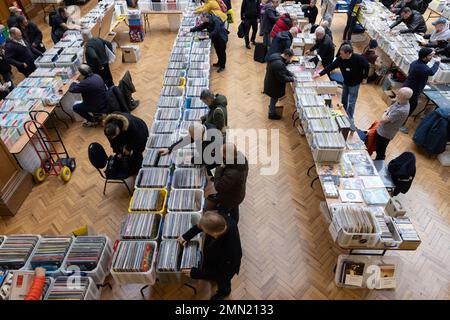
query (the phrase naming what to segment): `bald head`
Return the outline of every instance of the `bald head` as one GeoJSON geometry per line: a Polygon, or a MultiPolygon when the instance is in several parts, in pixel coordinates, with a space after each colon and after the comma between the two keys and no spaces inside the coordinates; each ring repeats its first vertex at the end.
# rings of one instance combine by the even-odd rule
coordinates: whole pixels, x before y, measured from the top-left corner
{"type": "Polygon", "coordinates": [[[188,129],[189,134],[193,140],[202,140],[205,129],[205,127],[201,124],[199,122],[195,122],[191,124],[188,129]]]}
{"type": "Polygon", "coordinates": [[[406,104],[412,96],[413,94],[413,90],[408,87],[404,87],[400,89],[399,89],[397,93],[397,102],[401,104],[406,104]]]}
{"type": "Polygon", "coordinates": [[[17,40],[21,40],[22,38],[22,32],[16,27],[14,27],[10,29],[10,35],[13,39],[17,40]]]}

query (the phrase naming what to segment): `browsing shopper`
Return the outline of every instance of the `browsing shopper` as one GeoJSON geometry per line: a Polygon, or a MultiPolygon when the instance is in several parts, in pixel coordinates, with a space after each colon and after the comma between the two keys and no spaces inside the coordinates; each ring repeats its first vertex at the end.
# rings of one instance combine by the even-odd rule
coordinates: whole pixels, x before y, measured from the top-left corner
{"type": "Polygon", "coordinates": [[[241,6],[241,19],[244,23],[244,34],[245,44],[247,49],[251,49],[250,44],[250,40],[249,36],[250,32],[250,29],[252,29],[251,42],[255,45],[256,36],[258,28],[258,20],[260,17],[260,0],[243,0],[241,6]]]}
{"type": "Polygon", "coordinates": [[[418,11],[412,10],[406,6],[400,11],[400,15],[393,24],[390,25],[389,29],[392,29],[398,25],[403,22],[407,28],[399,31],[400,34],[409,33],[425,34],[427,30],[427,26],[423,17],[418,11]]]}
{"type": "Polygon", "coordinates": [[[318,74],[316,74],[312,77],[315,79],[328,73],[337,68],[339,68],[342,74],[344,80],[342,96],[342,103],[349,117],[352,121],[352,129],[356,130],[353,121],[356,103],[360,86],[363,80],[367,78],[369,70],[369,65],[366,59],[359,54],[354,53],[351,44],[345,44],[340,47],[339,56],[335,60],[318,74]]]}
{"type": "Polygon", "coordinates": [[[202,123],[206,125],[212,125],[220,131],[224,132],[227,125],[227,100],[225,96],[220,94],[214,95],[210,90],[206,89],[201,92],[200,99],[208,106],[209,110],[207,114],[201,117],[202,123]]]}
{"type": "Polygon", "coordinates": [[[217,292],[211,298],[211,300],[222,300],[228,296],[231,292],[231,280],[235,274],[239,273],[242,255],[242,251],[239,232],[236,222],[228,216],[212,211],[207,211],[201,218],[198,224],[194,226],[177,239],[184,246],[193,238],[201,232],[205,233],[202,265],[198,268],[194,268],[182,271],[193,279],[198,279],[211,280],[217,282],[217,292]]]}
{"type": "Polygon", "coordinates": [[[11,65],[15,66],[20,73],[27,77],[37,69],[34,62],[42,53],[25,40],[20,29],[14,27],[10,29],[10,37],[6,40],[5,49],[5,57],[7,62],[11,65]]]}
{"type": "Polygon", "coordinates": [[[376,160],[384,160],[387,147],[389,143],[395,136],[403,124],[408,118],[410,106],[409,101],[414,92],[408,87],[402,87],[397,93],[396,102],[387,108],[383,114],[376,132],[375,140],[376,144],[376,160]]]}

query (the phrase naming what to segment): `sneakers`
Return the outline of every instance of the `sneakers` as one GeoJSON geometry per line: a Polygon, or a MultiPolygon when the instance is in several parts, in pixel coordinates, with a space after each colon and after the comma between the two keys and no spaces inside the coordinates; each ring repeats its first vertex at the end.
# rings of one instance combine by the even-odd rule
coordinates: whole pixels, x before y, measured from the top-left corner
{"type": "Polygon", "coordinates": [[[229,294],[225,294],[217,292],[215,292],[217,293],[212,296],[211,296],[210,300],[224,300],[228,295],[229,297],[229,294]]]}
{"type": "Polygon", "coordinates": [[[219,73],[225,70],[225,68],[220,67],[217,69],[217,73],[219,73]]]}
{"type": "Polygon", "coordinates": [[[403,126],[398,130],[401,132],[405,134],[408,134],[409,133],[409,129],[407,127],[403,127],[403,126]]]}
{"type": "Polygon", "coordinates": [[[213,67],[218,67],[219,65],[218,61],[217,63],[213,63],[213,67]]]}
{"type": "Polygon", "coordinates": [[[273,120],[280,120],[281,118],[282,117],[276,114],[269,114],[268,117],[268,119],[273,120]]]}
{"type": "Polygon", "coordinates": [[[96,122],[84,121],[82,124],[83,127],[94,127],[98,125],[100,123],[96,122]]]}

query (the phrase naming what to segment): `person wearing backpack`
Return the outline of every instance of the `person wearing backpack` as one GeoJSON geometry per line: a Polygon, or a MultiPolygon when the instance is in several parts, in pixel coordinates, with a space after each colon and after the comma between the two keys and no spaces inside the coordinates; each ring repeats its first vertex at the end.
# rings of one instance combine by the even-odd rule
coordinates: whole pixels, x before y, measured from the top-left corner
{"type": "Polygon", "coordinates": [[[211,124],[215,126],[220,131],[224,132],[227,125],[227,110],[226,108],[227,104],[227,100],[225,96],[220,94],[215,95],[209,90],[206,89],[201,92],[200,99],[208,106],[209,110],[207,115],[201,117],[202,124],[211,124]]]}
{"type": "Polygon", "coordinates": [[[226,6],[222,0],[212,0],[207,0],[206,3],[199,7],[193,12],[198,13],[210,13],[218,17],[222,22],[223,24],[227,19],[227,13],[226,15],[227,10],[226,6]],[[219,1],[222,3],[220,5],[219,1]]]}

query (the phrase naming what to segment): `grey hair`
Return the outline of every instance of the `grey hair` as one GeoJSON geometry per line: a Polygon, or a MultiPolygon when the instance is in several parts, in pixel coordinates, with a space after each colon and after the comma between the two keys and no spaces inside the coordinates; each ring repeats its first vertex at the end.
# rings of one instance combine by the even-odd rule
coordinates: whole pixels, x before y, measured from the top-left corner
{"type": "Polygon", "coordinates": [[[93,37],[91,31],[87,29],[86,29],[81,32],[83,40],[84,41],[86,42],[87,41],[93,37]]]}
{"type": "Polygon", "coordinates": [[[318,33],[321,34],[325,34],[325,29],[321,26],[320,26],[316,28],[315,33],[318,34],[318,33]]]}
{"type": "Polygon", "coordinates": [[[206,89],[202,91],[200,95],[200,99],[202,100],[209,99],[214,99],[215,97],[214,95],[210,90],[206,89]]]}
{"type": "Polygon", "coordinates": [[[10,27],[10,34],[13,35],[21,33],[21,30],[20,29],[16,27],[12,27],[11,29],[10,27]]]}
{"type": "Polygon", "coordinates": [[[79,72],[84,76],[87,76],[93,73],[92,70],[89,65],[85,64],[81,64],[78,68],[79,72]]]}

